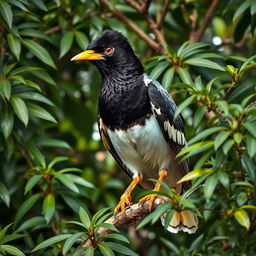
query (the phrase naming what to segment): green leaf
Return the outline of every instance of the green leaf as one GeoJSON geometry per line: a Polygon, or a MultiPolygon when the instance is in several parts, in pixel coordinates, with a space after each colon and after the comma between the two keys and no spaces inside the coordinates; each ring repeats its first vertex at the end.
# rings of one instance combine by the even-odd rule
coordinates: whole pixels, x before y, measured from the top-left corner
{"type": "Polygon", "coordinates": [[[80,206],[79,215],[80,219],[82,222],[85,228],[88,229],[91,225],[91,221],[89,216],[87,212],[81,207],[80,206]]]}
{"type": "Polygon", "coordinates": [[[12,34],[8,34],[7,37],[8,44],[12,53],[13,53],[17,60],[19,60],[20,56],[21,49],[21,45],[20,40],[13,36],[12,34]]]}
{"type": "Polygon", "coordinates": [[[195,137],[191,139],[188,143],[189,145],[194,144],[194,143],[199,141],[200,140],[204,139],[210,135],[217,132],[218,131],[222,129],[225,129],[225,127],[211,127],[213,128],[209,128],[205,130],[204,130],[196,135],[195,137]]]}
{"type": "Polygon", "coordinates": [[[226,141],[223,146],[223,151],[226,156],[234,144],[236,142],[232,139],[230,139],[226,141]]]}
{"type": "Polygon", "coordinates": [[[3,0],[0,0],[0,11],[1,15],[7,24],[8,24],[9,28],[12,28],[13,14],[12,10],[10,6],[7,1],[3,0]]]}
{"type": "Polygon", "coordinates": [[[249,0],[245,1],[242,1],[244,2],[240,5],[239,6],[236,10],[233,17],[233,21],[238,17],[245,12],[245,10],[249,8],[251,4],[251,1],[247,1],[249,0]]]}
{"type": "Polygon", "coordinates": [[[38,225],[46,224],[45,223],[45,218],[41,216],[36,216],[38,217],[34,217],[30,218],[21,224],[19,228],[14,231],[19,232],[26,230],[26,229],[30,229],[36,227],[38,225]]]}
{"type": "Polygon", "coordinates": [[[123,254],[131,256],[139,256],[139,255],[130,249],[125,246],[123,246],[123,245],[111,242],[105,242],[104,244],[111,248],[112,250],[117,252],[123,254]]]}
{"type": "Polygon", "coordinates": [[[255,138],[256,138],[255,127],[252,123],[248,122],[245,122],[242,124],[245,129],[255,138]]]}
{"type": "Polygon", "coordinates": [[[157,220],[165,213],[171,208],[171,204],[169,203],[165,203],[160,205],[159,205],[156,210],[152,213],[152,220],[151,222],[152,224],[156,223],[157,220]]]}
{"type": "Polygon", "coordinates": [[[177,183],[181,183],[187,181],[192,180],[199,177],[203,176],[205,174],[213,173],[213,170],[211,169],[205,168],[207,169],[196,169],[188,173],[180,179],[177,183]]]}
{"type": "Polygon", "coordinates": [[[231,131],[224,131],[220,133],[219,133],[217,137],[215,138],[214,147],[215,145],[215,150],[217,150],[227,139],[231,134],[231,131]]]}
{"type": "Polygon", "coordinates": [[[69,157],[65,157],[61,156],[60,157],[56,157],[49,163],[48,167],[51,168],[56,164],[60,162],[67,161],[69,160],[69,157]]]}
{"type": "Polygon", "coordinates": [[[225,69],[218,64],[210,60],[206,59],[194,58],[192,58],[187,60],[183,63],[186,64],[196,66],[204,67],[213,69],[223,71],[225,71],[225,69]]]}
{"type": "Polygon", "coordinates": [[[199,52],[203,52],[205,50],[201,48],[204,48],[209,45],[209,44],[201,42],[197,43],[189,44],[186,44],[184,48],[180,51],[180,49],[179,48],[178,55],[183,60],[188,57],[193,55],[199,52]]]}
{"type": "Polygon", "coordinates": [[[2,80],[4,81],[0,81],[0,95],[1,95],[8,100],[10,99],[11,93],[11,84],[9,80],[2,80]]]}
{"type": "Polygon", "coordinates": [[[13,112],[10,111],[6,108],[4,108],[0,111],[2,112],[1,115],[0,120],[1,118],[1,126],[2,132],[5,138],[7,139],[11,133],[12,132],[14,123],[13,112]]]}
{"type": "Polygon", "coordinates": [[[34,41],[29,39],[23,39],[22,42],[37,58],[47,65],[48,65],[56,69],[57,69],[51,57],[46,49],[41,46],[41,45],[34,41]]]}
{"type": "Polygon", "coordinates": [[[13,223],[11,223],[9,224],[3,228],[0,232],[0,243],[4,237],[6,233],[13,223]]]}
{"type": "Polygon", "coordinates": [[[18,223],[21,219],[35,204],[42,196],[42,194],[40,193],[36,194],[35,194],[31,196],[26,200],[25,200],[19,208],[16,214],[15,219],[15,223],[18,223]]]}
{"type": "Polygon", "coordinates": [[[173,67],[169,69],[165,72],[165,73],[163,77],[162,84],[164,88],[166,88],[170,87],[171,84],[173,79],[174,73],[174,67],[173,67]]]}
{"type": "Polygon", "coordinates": [[[218,182],[218,178],[216,174],[212,174],[214,175],[209,176],[206,180],[204,188],[204,195],[207,201],[209,201],[209,200],[213,194],[213,193],[218,182]]]}
{"type": "MultiPolygon", "coordinates": [[[[95,188],[93,184],[87,181],[81,177],[77,176],[78,175],[69,174],[65,174],[66,177],[72,182],[78,184],[87,188],[95,188]]],[[[70,171],[73,169],[69,168],[64,169],[63,168],[60,172],[63,173],[63,170],[65,171],[64,172],[68,171],[69,169],[70,171]]]]}
{"type": "Polygon", "coordinates": [[[255,156],[256,152],[256,139],[253,137],[249,135],[247,135],[246,140],[246,146],[247,146],[246,148],[248,153],[251,158],[253,158],[255,156]]]}
{"type": "Polygon", "coordinates": [[[30,114],[42,119],[55,123],[57,123],[56,119],[48,112],[46,110],[39,106],[31,103],[29,103],[27,104],[28,108],[30,114]]]}
{"type": "Polygon", "coordinates": [[[229,179],[228,174],[224,171],[218,171],[217,174],[219,180],[223,186],[227,189],[229,188],[229,179]]]}
{"type": "Polygon", "coordinates": [[[9,245],[1,245],[1,246],[5,252],[7,252],[9,254],[16,256],[25,256],[25,254],[17,248],[13,246],[9,245]]]}
{"type": "Polygon", "coordinates": [[[177,158],[178,157],[182,156],[186,154],[186,156],[182,158],[184,158],[185,159],[189,157],[202,152],[205,151],[210,148],[214,145],[214,141],[210,140],[209,141],[205,141],[197,143],[188,147],[183,149],[182,151],[177,154],[177,158]]]}
{"type": "Polygon", "coordinates": [[[16,96],[12,96],[11,98],[11,102],[15,113],[18,117],[24,124],[26,126],[27,126],[29,118],[28,114],[28,110],[26,105],[24,101],[20,98],[16,96]]]}
{"type": "Polygon", "coordinates": [[[83,252],[85,252],[84,255],[89,256],[94,256],[94,247],[92,246],[88,247],[87,247],[85,251],[83,252]]]}
{"type": "Polygon", "coordinates": [[[81,49],[81,50],[85,50],[87,47],[89,43],[89,41],[87,37],[84,33],[79,31],[75,31],[75,38],[77,43],[81,49]]]}
{"type": "Polygon", "coordinates": [[[246,211],[241,208],[240,208],[236,210],[234,214],[235,219],[237,220],[240,225],[244,227],[248,230],[249,230],[250,224],[250,219],[246,211]]]}
{"type": "Polygon", "coordinates": [[[97,212],[96,213],[93,217],[91,222],[92,222],[93,227],[96,223],[97,223],[98,219],[102,217],[103,214],[104,216],[104,212],[105,213],[110,209],[108,208],[105,208],[101,209],[97,212]]]}
{"type": "Polygon", "coordinates": [[[41,71],[44,69],[37,67],[20,67],[15,69],[9,74],[12,76],[18,75],[22,73],[25,73],[31,71],[41,71]]]}
{"type": "Polygon", "coordinates": [[[181,112],[192,103],[196,96],[194,95],[193,95],[189,97],[180,104],[177,108],[175,112],[174,119],[176,119],[181,112]]]}
{"type": "Polygon", "coordinates": [[[71,149],[70,145],[65,141],[57,139],[43,139],[43,140],[38,142],[37,144],[41,146],[52,147],[58,147],[67,149],[71,149]]]}
{"type": "Polygon", "coordinates": [[[164,63],[157,64],[151,72],[150,75],[151,78],[156,80],[162,73],[170,64],[169,62],[162,62],[164,63]]]}
{"type": "Polygon", "coordinates": [[[116,232],[120,232],[119,231],[114,225],[107,223],[100,223],[94,226],[96,227],[99,228],[97,227],[102,227],[116,232]]]}
{"type": "Polygon", "coordinates": [[[244,205],[240,207],[240,208],[248,210],[254,212],[256,212],[256,206],[252,205],[244,205]]]}
{"type": "Polygon", "coordinates": [[[44,167],[46,166],[45,159],[44,155],[41,152],[38,148],[38,147],[31,143],[27,147],[27,151],[28,149],[29,153],[33,160],[35,159],[40,165],[44,167]]]}
{"type": "Polygon", "coordinates": [[[69,51],[71,47],[73,42],[74,34],[71,32],[66,32],[62,38],[60,42],[60,53],[59,58],[61,58],[69,51]]]}
{"type": "Polygon", "coordinates": [[[63,254],[66,255],[67,253],[76,241],[80,239],[78,238],[82,239],[80,238],[82,237],[84,233],[83,232],[79,232],[69,237],[65,242],[63,246],[63,254]]]}
{"type": "Polygon", "coordinates": [[[108,239],[114,239],[127,243],[129,243],[129,241],[124,235],[118,234],[109,234],[105,235],[101,238],[108,239]]]}
{"type": "Polygon", "coordinates": [[[160,237],[160,239],[163,243],[165,245],[175,253],[175,255],[179,255],[180,253],[180,251],[176,245],[168,239],[168,240],[164,238],[160,237]]]}
{"type": "Polygon", "coordinates": [[[73,235],[71,234],[60,234],[62,235],[58,235],[54,237],[52,237],[42,242],[35,247],[32,251],[32,252],[45,248],[62,241],[66,239],[67,239],[73,235]]]}
{"type": "Polygon", "coordinates": [[[191,77],[189,73],[186,69],[180,67],[176,69],[178,70],[177,71],[182,82],[186,84],[193,85],[193,83],[191,77]]]}
{"type": "Polygon", "coordinates": [[[54,214],[55,210],[55,198],[53,194],[48,194],[45,198],[43,204],[43,211],[47,224],[50,222],[54,214]]]}
{"type": "MultiPolygon", "coordinates": [[[[54,106],[54,103],[47,98],[41,94],[34,92],[28,92],[24,93],[20,93],[17,95],[23,99],[25,99],[41,102],[47,104],[47,105],[54,106]]],[[[24,81],[29,81],[27,80],[26,80],[24,81]]]]}
{"type": "Polygon", "coordinates": [[[48,10],[44,2],[42,1],[44,0],[29,0],[32,2],[39,8],[42,10],[47,12],[48,10]]]}
{"type": "Polygon", "coordinates": [[[53,174],[55,177],[57,179],[63,184],[71,190],[77,193],[79,193],[79,190],[75,184],[70,180],[66,174],[59,173],[57,172],[53,172],[53,174]]]}
{"type": "Polygon", "coordinates": [[[102,243],[98,244],[98,246],[103,256],[115,256],[115,255],[111,249],[107,246],[106,247],[105,243],[102,243]]]}
{"type": "Polygon", "coordinates": [[[40,179],[42,179],[43,175],[39,174],[41,175],[36,175],[32,176],[28,182],[27,183],[25,187],[25,193],[23,194],[27,194],[27,192],[28,192],[37,184],[40,179]]]}

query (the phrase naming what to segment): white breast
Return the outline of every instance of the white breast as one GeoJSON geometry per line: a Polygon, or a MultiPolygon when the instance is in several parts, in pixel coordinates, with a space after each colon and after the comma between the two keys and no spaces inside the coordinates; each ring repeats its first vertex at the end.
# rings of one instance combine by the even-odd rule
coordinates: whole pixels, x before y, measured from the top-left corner
{"type": "Polygon", "coordinates": [[[161,130],[157,121],[153,114],[149,119],[147,119],[144,126],[136,125],[132,127],[125,131],[121,130],[116,130],[114,131],[108,130],[108,134],[111,141],[117,153],[123,162],[129,169],[133,173],[133,177],[137,177],[140,172],[145,178],[153,178],[157,177],[160,170],[164,168],[168,169],[171,163],[172,158],[170,152],[170,147],[163,137],[161,130]]]}

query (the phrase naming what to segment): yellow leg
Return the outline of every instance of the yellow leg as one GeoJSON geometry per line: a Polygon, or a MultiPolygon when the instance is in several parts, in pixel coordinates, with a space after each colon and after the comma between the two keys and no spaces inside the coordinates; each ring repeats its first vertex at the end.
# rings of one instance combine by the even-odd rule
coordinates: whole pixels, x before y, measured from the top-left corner
{"type": "MultiPolygon", "coordinates": [[[[151,194],[146,196],[141,199],[140,200],[141,203],[143,203],[147,201],[149,201],[149,208],[150,212],[154,203],[154,201],[158,195],[156,194],[151,194]]],[[[159,176],[158,181],[162,181],[166,178],[167,174],[167,170],[165,169],[164,169],[159,172],[159,176]]],[[[154,187],[153,191],[160,191],[161,185],[161,183],[159,182],[157,182],[154,187]]]]}
{"type": "Polygon", "coordinates": [[[125,207],[130,205],[131,203],[132,205],[131,197],[131,193],[136,186],[142,179],[142,178],[143,177],[139,176],[135,178],[134,178],[130,185],[127,188],[123,194],[120,199],[120,201],[115,208],[114,211],[117,212],[121,211],[123,214],[125,211],[125,207]]]}

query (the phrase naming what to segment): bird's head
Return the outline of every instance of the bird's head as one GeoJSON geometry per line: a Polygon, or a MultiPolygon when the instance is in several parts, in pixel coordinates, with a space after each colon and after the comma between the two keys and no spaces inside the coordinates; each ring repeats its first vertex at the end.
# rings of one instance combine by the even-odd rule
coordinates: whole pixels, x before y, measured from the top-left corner
{"type": "Polygon", "coordinates": [[[143,68],[140,62],[134,53],[126,37],[119,32],[111,30],[106,30],[89,44],[86,51],[80,53],[73,57],[70,61],[79,61],[86,60],[90,61],[98,67],[103,76],[105,76],[114,72],[123,72],[128,71],[133,69],[140,73],[143,73],[143,68]]]}

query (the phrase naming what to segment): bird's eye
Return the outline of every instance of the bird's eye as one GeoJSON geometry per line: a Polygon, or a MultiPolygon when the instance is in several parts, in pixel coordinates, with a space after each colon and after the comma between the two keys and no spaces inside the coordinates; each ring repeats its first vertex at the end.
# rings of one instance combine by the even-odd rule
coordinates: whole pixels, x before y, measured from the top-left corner
{"type": "Polygon", "coordinates": [[[106,49],[105,47],[104,53],[108,55],[109,55],[114,52],[112,51],[115,50],[111,47],[107,47],[106,49]]]}

